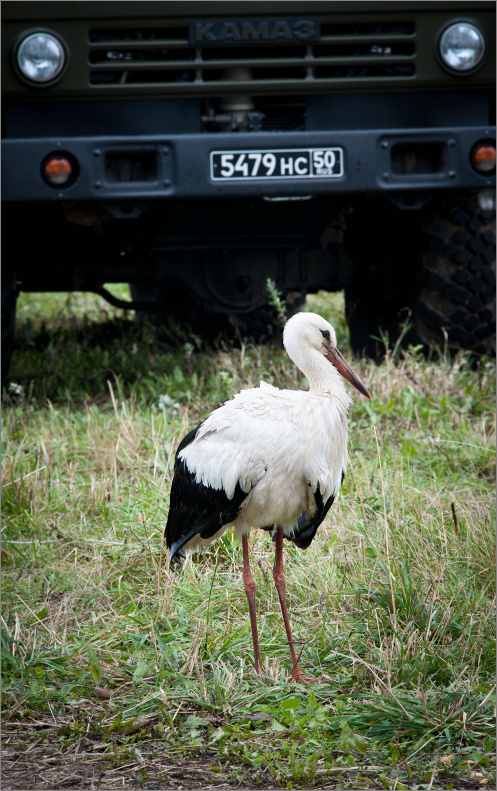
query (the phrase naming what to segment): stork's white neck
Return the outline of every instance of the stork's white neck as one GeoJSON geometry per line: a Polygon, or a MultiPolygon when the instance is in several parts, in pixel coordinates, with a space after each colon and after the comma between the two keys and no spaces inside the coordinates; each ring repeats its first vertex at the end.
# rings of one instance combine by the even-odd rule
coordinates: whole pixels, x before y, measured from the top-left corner
{"type": "Polygon", "coordinates": [[[334,366],[329,362],[321,352],[311,346],[305,347],[300,346],[287,351],[292,360],[308,379],[310,392],[327,394],[333,397],[346,411],[351,401],[347,392],[344,379],[334,366]]]}

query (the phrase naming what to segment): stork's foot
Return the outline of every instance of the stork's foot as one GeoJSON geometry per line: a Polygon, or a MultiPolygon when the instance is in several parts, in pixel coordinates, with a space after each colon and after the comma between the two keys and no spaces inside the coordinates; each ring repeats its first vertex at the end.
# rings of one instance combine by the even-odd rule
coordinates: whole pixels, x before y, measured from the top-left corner
{"type": "Polygon", "coordinates": [[[299,667],[292,672],[291,678],[291,682],[307,684],[319,683],[319,679],[307,677],[299,667]]]}

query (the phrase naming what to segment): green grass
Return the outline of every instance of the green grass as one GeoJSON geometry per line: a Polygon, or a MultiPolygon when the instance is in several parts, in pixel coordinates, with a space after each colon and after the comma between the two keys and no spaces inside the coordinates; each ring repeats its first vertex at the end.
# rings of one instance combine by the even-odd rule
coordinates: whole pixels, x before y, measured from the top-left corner
{"type": "MultiPolygon", "coordinates": [[[[495,478],[494,363],[485,359],[474,369],[464,357],[426,362],[415,349],[387,353],[381,366],[358,360],[353,364],[373,396],[371,403],[357,395],[350,416],[350,466],[339,498],[307,552],[284,546],[290,616],[305,672],[320,679],[312,688],[289,684],[290,659],[272,575],[273,545],[267,534],[250,535],[252,568],[256,584],[263,676],[255,676],[246,599],[241,578],[241,548],[229,534],[174,576],[168,571],[163,536],[175,448],[186,431],[235,392],[264,380],[285,388],[306,386],[276,341],[272,345],[207,348],[188,332],[137,326],[130,314],[104,307],[96,296],[21,296],[16,348],[2,412],[2,548],[3,620],[2,642],[4,767],[12,751],[49,761],[62,772],[71,755],[101,771],[100,788],[110,787],[118,776],[167,783],[181,771],[183,788],[199,787],[198,760],[211,780],[244,787],[437,789],[495,787],[494,747],[495,605],[494,482],[495,478]]],[[[350,358],[341,295],[320,294],[308,300],[309,308],[325,315],[336,326],[340,349],[350,358]]]]}

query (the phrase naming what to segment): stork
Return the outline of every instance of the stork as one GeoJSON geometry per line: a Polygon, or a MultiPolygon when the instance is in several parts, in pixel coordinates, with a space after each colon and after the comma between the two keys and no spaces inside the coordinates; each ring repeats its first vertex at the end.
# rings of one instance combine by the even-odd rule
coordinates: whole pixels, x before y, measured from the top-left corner
{"type": "Polygon", "coordinates": [[[309,546],[332,504],[343,480],[347,463],[347,412],[351,401],[344,383],[344,378],[368,399],[369,392],[338,350],[334,328],[318,314],[301,312],[289,319],[284,328],[283,342],[288,355],[309,381],[309,391],[282,390],[261,381],[260,387],[243,390],[213,412],[181,441],[176,454],[168,517],[165,531],[172,571],[188,552],[203,551],[233,525],[243,547],[243,581],[249,609],[256,672],[260,676],[260,657],[255,606],[256,587],[250,568],[247,536],[252,527],[272,531],[275,544],[274,582],[278,593],[293,664],[292,679],[306,683],[314,681],[304,676],[297,658],[287,610],[283,561],[283,537],[303,550],[309,546]]]}

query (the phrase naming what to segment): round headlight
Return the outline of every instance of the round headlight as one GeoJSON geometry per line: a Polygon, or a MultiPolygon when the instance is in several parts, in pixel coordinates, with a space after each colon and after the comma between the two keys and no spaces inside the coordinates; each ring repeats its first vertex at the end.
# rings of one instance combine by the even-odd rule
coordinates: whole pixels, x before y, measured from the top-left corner
{"type": "Polygon", "coordinates": [[[62,44],[54,35],[44,32],[38,32],[29,35],[21,41],[18,47],[16,56],[18,68],[23,77],[29,81],[40,85],[52,82],[62,73],[66,59],[65,51],[62,44]]]}
{"type": "Polygon", "coordinates": [[[449,26],[441,35],[439,46],[440,55],[444,64],[450,69],[457,72],[468,72],[475,69],[482,61],[485,54],[485,40],[481,31],[475,26],[466,22],[459,22],[449,26]]]}

